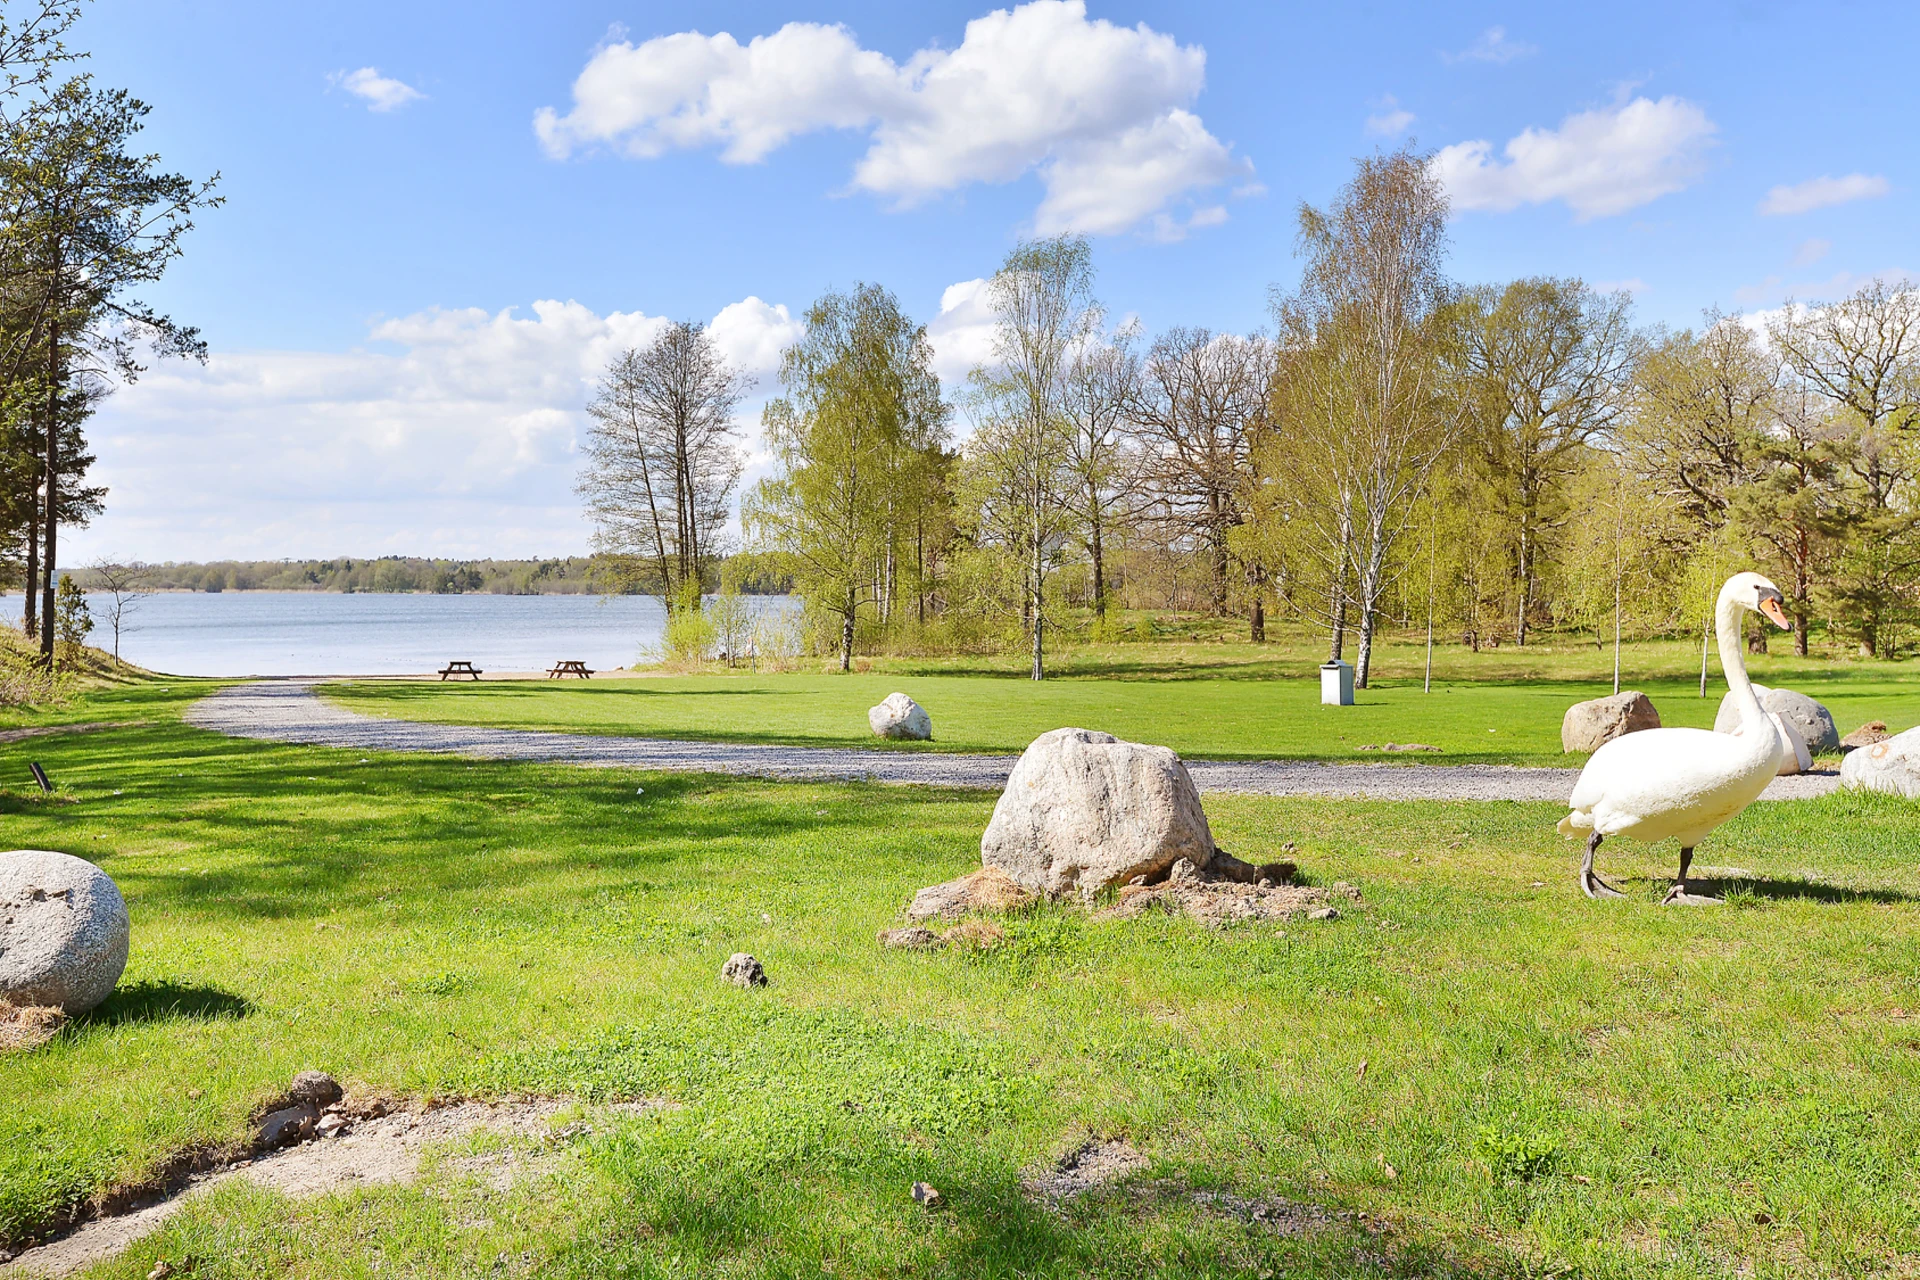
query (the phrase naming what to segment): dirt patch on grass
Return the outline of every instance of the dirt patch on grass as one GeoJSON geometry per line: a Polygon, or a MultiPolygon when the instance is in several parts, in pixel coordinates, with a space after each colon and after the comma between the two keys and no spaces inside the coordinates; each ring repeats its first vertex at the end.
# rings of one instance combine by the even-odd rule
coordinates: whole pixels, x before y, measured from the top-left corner
{"type": "Polygon", "coordinates": [[[1360,903],[1360,891],[1340,881],[1329,888],[1282,883],[1266,878],[1250,883],[1211,876],[1183,858],[1165,880],[1156,884],[1132,883],[1122,888],[1114,904],[1095,914],[1097,919],[1132,918],[1152,909],[1180,911],[1205,924],[1220,927],[1245,920],[1338,919],[1342,909],[1360,903]]]}
{"type": "Polygon", "coordinates": [[[0,1052],[31,1049],[45,1043],[55,1035],[66,1019],[63,1010],[54,1006],[17,1006],[0,999],[0,1052]]]}
{"type": "Polygon", "coordinates": [[[1052,1206],[1125,1179],[1147,1168],[1150,1162],[1145,1155],[1124,1141],[1115,1139],[1090,1139],[1045,1167],[1029,1171],[1020,1184],[1029,1199],[1052,1206]]]}
{"type": "MultiPolygon", "coordinates": [[[[450,1158],[445,1167],[455,1175],[476,1178],[498,1192],[556,1162],[563,1144],[592,1130],[593,1116],[571,1103],[545,1099],[469,1102],[410,1109],[381,1099],[350,1099],[328,1112],[345,1120],[331,1135],[235,1161],[195,1175],[157,1202],[101,1214],[61,1239],[27,1250],[0,1267],[0,1276],[65,1277],[113,1257],[154,1230],[195,1195],[234,1179],[243,1179],[292,1197],[310,1197],[362,1187],[411,1183],[418,1178],[426,1152],[483,1133],[516,1140],[489,1151],[450,1158]],[[569,1112],[579,1112],[581,1119],[564,1126],[555,1122],[569,1112]]],[[[594,1108],[599,1114],[639,1114],[664,1104],[648,1101],[594,1108]]]]}

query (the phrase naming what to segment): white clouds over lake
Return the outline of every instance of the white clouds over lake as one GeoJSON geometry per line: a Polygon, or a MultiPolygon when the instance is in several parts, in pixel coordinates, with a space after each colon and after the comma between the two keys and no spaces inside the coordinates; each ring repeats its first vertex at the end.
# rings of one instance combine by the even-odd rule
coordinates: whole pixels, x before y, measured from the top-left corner
{"type": "Polygon", "coordinates": [[[800,135],[827,129],[865,133],[868,147],[855,165],[850,186],[907,207],[975,183],[1002,184],[1034,173],[1045,191],[1032,222],[1037,233],[1117,234],[1148,223],[1155,238],[1168,239],[1224,218],[1224,208],[1195,194],[1251,177],[1252,165],[1211,134],[1191,107],[1205,83],[1205,51],[1141,24],[1129,28],[1088,18],[1083,0],[1037,0],[971,20],[957,48],[925,47],[901,63],[865,47],[846,26],[797,21],[743,43],[730,34],[687,31],[635,43],[615,38],[596,50],[575,82],[571,109],[542,108],[534,128],[547,153],[558,160],[598,146],[646,160],[679,149],[716,148],[727,164],[756,163],[800,135]]]}
{"type": "MultiPolygon", "coordinates": [[[[91,430],[100,460],[94,476],[109,486],[108,511],[95,530],[75,533],[70,556],[108,554],[146,559],[368,554],[525,555],[582,551],[587,535],[572,489],[584,403],[604,366],[621,348],[649,341],[667,321],[636,311],[601,315],[578,303],[548,300],[519,310],[433,309],[376,323],[363,347],[338,353],[288,351],[216,352],[206,365],[164,360],[105,402],[91,430]]],[[[731,362],[764,381],[799,328],[786,309],[751,296],[722,309],[711,322],[714,337],[731,362]]],[[[743,424],[749,445],[757,435],[757,400],[743,424]]]]}

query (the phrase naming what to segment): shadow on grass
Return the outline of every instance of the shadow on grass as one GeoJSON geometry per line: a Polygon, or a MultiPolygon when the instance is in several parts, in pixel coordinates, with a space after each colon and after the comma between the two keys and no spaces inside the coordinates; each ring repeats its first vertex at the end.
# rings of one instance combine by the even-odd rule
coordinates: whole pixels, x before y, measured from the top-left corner
{"type": "Polygon", "coordinates": [[[203,1021],[244,1017],[253,1011],[253,1004],[244,998],[214,987],[160,980],[131,983],[121,986],[99,1007],[75,1020],[76,1024],[110,1026],[127,1024],[179,1021],[203,1021]]]}
{"type": "Polygon", "coordinates": [[[1693,876],[1688,881],[1696,891],[1734,901],[1749,898],[1776,901],[1806,900],[1838,904],[1868,903],[1877,904],[1909,904],[1920,902],[1920,896],[1895,890],[1874,888],[1856,889],[1797,879],[1757,879],[1746,877],[1715,879],[1693,876]]]}

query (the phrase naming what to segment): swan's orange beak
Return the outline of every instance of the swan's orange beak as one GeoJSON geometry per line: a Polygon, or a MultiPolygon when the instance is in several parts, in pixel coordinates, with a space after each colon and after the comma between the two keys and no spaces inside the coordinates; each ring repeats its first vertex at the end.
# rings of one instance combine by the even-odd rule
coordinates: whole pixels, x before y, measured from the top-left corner
{"type": "Polygon", "coordinates": [[[1759,604],[1760,612],[1782,630],[1790,630],[1792,625],[1785,613],[1779,599],[1769,596],[1761,600],[1759,604]]]}

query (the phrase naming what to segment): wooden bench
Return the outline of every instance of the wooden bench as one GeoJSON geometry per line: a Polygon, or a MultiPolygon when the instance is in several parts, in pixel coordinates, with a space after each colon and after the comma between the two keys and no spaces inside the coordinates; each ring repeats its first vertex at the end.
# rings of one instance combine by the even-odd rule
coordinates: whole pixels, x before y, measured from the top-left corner
{"type": "Polygon", "coordinates": [[[589,679],[594,672],[584,666],[584,660],[559,660],[547,673],[550,679],[574,676],[583,679],[589,679]]]}
{"type": "Polygon", "coordinates": [[[440,680],[444,682],[450,677],[466,676],[478,682],[482,672],[474,667],[471,661],[461,660],[450,660],[447,666],[439,671],[440,680]]]}

